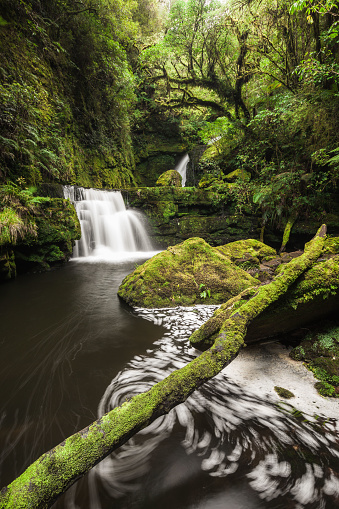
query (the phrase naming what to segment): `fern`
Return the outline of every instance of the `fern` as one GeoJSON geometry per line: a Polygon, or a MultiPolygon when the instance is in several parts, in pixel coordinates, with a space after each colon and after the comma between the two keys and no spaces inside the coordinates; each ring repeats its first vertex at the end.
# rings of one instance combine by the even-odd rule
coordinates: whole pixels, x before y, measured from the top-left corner
{"type": "Polygon", "coordinates": [[[339,164],[339,147],[331,151],[331,153],[337,153],[336,155],[329,159],[328,159],[327,163],[331,165],[332,166],[337,166],[335,165],[339,164]]]}

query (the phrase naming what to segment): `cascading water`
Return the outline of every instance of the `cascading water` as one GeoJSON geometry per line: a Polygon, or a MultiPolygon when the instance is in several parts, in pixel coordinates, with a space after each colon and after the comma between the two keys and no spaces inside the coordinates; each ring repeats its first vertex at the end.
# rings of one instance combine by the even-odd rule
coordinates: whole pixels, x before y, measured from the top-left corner
{"type": "Polygon", "coordinates": [[[182,187],[184,187],[186,182],[186,175],[187,165],[189,161],[189,155],[187,154],[185,154],[180,160],[174,169],[179,172],[179,173],[182,177],[182,187]]]}
{"type": "Polygon", "coordinates": [[[73,258],[131,258],[142,252],[143,256],[147,253],[152,251],[152,245],[142,221],[141,213],[126,209],[121,192],[79,188],[75,188],[71,186],[64,186],[64,195],[74,203],[81,225],[81,239],[76,242],[73,254],[73,258]]]}

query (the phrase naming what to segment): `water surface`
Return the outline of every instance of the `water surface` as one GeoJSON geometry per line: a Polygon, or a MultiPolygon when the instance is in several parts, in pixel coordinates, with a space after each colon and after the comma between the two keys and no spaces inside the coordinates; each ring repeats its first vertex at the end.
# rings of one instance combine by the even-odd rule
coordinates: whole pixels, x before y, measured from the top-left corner
{"type": "MultiPolygon", "coordinates": [[[[132,310],[120,302],[116,294],[120,282],[134,267],[134,263],[72,262],[63,268],[42,274],[21,276],[16,281],[3,285],[0,292],[1,383],[0,412],[0,485],[7,484],[33,460],[69,435],[135,394],[146,390],[174,370],[183,366],[198,354],[187,342],[190,333],[213,312],[213,308],[202,306],[169,310],[132,310]]],[[[99,464],[55,503],[54,509],[221,509],[334,509],[339,507],[339,453],[337,419],[314,418],[314,409],[307,415],[296,411],[292,406],[257,390],[254,378],[261,384],[268,358],[261,354],[266,347],[254,346],[247,349],[224,371],[164,417],[160,418],[99,464]]]]}

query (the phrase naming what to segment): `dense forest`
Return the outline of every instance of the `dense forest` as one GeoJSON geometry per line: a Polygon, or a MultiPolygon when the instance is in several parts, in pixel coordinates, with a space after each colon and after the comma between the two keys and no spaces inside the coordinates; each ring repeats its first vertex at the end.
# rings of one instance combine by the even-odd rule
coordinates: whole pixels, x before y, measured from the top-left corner
{"type": "Polygon", "coordinates": [[[215,201],[233,200],[240,209],[251,210],[262,215],[262,227],[270,221],[275,223],[327,212],[335,194],[339,166],[338,143],[338,117],[339,44],[338,11],[337,2],[283,1],[231,1],[226,3],[201,0],[178,1],[171,4],[153,0],[121,1],[96,0],[80,2],[68,0],[54,2],[2,0],[0,5],[1,35],[1,96],[0,177],[2,185],[1,244],[35,231],[34,208],[41,183],[55,183],[112,188],[152,185],[163,171],[173,168],[176,158],[185,151],[213,142],[197,165],[198,186],[215,192],[215,201]],[[158,146],[166,146],[152,167],[144,164],[158,146]],[[228,186],[224,176],[238,170],[235,186],[228,186]]]}
{"type": "MultiPolygon", "coordinates": [[[[154,307],[154,294],[166,295],[166,306],[197,303],[227,305],[207,323],[197,344],[204,343],[204,353],[145,392],[131,398],[49,452],[30,467],[26,478],[0,494],[0,507],[13,507],[34,499],[34,507],[49,507],[55,498],[105,456],[125,443],[131,436],[188,398],[195,389],[216,375],[235,358],[244,344],[249,324],[292,289],[284,310],[308,304],[306,324],[322,299],[321,318],[337,307],[339,262],[337,258],[339,227],[338,183],[339,177],[339,5],[338,0],[54,0],[0,0],[0,281],[15,278],[16,272],[41,271],[70,258],[75,240],[81,238],[80,225],[72,203],[64,199],[62,186],[123,190],[133,206],[143,207],[158,220],[155,227],[170,231],[167,244],[178,235],[187,242],[168,249],[164,256],[136,268],[130,280],[127,276],[120,288],[119,297],[134,305],[144,305],[147,279],[151,280],[147,307],[154,307]],[[215,260],[217,276],[231,264],[235,282],[229,295],[208,283],[210,258],[215,260]],[[186,154],[190,154],[189,175],[185,189],[163,177],[186,154]],[[296,223],[308,239],[316,233],[306,248],[282,260],[292,230],[296,223]],[[247,238],[254,231],[249,259],[227,251],[227,241],[247,238]],[[197,240],[196,224],[215,214],[218,232],[197,240]],[[157,279],[164,266],[167,271],[174,254],[182,265],[173,267],[173,281],[157,279]],[[268,230],[278,232],[267,254],[258,254],[268,230]],[[143,301],[131,301],[140,282],[143,301]],[[37,486],[41,479],[48,480],[42,490],[37,486]]],[[[336,356],[323,367],[313,367],[323,374],[332,362],[334,372],[323,376],[323,395],[337,397],[339,388],[336,356]]],[[[327,350],[338,352],[337,335],[327,350]]],[[[293,247],[303,249],[304,237],[293,247]]],[[[232,281],[227,272],[222,281],[232,281]]]]}

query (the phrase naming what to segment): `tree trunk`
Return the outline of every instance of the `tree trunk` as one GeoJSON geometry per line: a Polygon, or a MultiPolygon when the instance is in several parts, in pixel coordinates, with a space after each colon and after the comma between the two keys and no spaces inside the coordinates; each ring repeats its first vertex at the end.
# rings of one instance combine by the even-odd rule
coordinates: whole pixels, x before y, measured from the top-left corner
{"type": "Polygon", "coordinates": [[[277,300],[301,274],[311,266],[321,254],[327,227],[323,225],[312,240],[306,245],[304,254],[290,262],[272,282],[257,288],[251,298],[243,304],[239,301],[237,309],[233,309],[230,315],[223,324],[213,346],[184,367],[176,371],[154,386],[147,392],[136,396],[109,412],[86,428],[73,435],[39,458],[19,477],[1,491],[0,498],[0,508],[49,508],[58,496],[68,489],[71,485],[105,457],[123,444],[136,433],[151,423],[158,417],[167,413],[174,407],[188,398],[194,390],[216,375],[235,358],[243,345],[248,325],[271,303],[277,300]]]}

